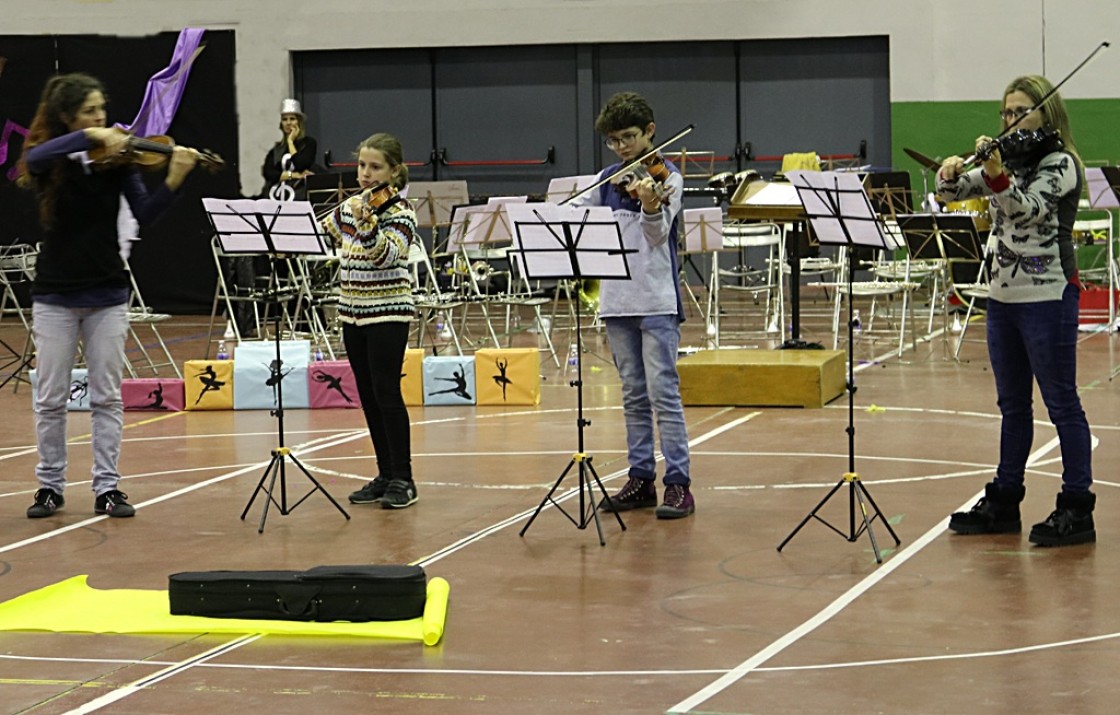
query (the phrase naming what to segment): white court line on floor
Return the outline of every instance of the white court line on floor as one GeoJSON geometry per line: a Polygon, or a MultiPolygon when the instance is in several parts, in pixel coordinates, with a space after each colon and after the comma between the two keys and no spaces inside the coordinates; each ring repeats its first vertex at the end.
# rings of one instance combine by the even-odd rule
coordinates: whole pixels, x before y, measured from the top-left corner
{"type": "MultiPolygon", "coordinates": [[[[222,663],[204,662],[196,665],[202,669],[326,673],[345,673],[374,675],[399,674],[431,676],[454,675],[505,677],[664,677],[674,678],[695,675],[723,675],[729,671],[724,669],[581,670],[551,671],[533,670],[366,667],[261,664],[257,663],[222,663]]],[[[754,672],[802,672],[860,668],[884,667],[921,663],[1003,657],[1073,647],[1119,639],[1119,632],[1058,641],[984,651],[961,652],[948,654],[787,666],[758,667],[754,672]]],[[[67,657],[27,656],[0,654],[0,660],[43,663],[79,663],[118,666],[149,667],[175,666],[180,662],[149,659],[93,658],[67,657]]]]}
{"type": "MultiPolygon", "coordinates": [[[[87,715],[108,705],[113,704],[155,682],[154,677],[159,676],[159,680],[189,669],[221,653],[227,653],[259,638],[261,634],[250,634],[224,644],[197,656],[183,660],[154,676],[150,676],[136,681],[78,708],[68,711],[65,715],[87,715]]],[[[454,543],[416,563],[422,565],[434,563],[483,538],[525,518],[533,511],[528,510],[520,514],[502,521],[454,543]]],[[[234,473],[203,482],[136,505],[138,507],[163,501],[196,489],[203,485],[225,480],[266,464],[262,462],[234,473]]],[[[689,442],[690,446],[703,443],[761,414],[760,412],[753,412],[714,429],[689,442]]],[[[52,531],[47,534],[0,548],[0,553],[40,540],[45,536],[56,535],[80,525],[72,525],[63,529],[52,531]]],[[[366,435],[365,430],[318,445],[304,453],[316,451],[366,435]]],[[[578,486],[561,497],[555,498],[557,502],[570,498],[578,494],[578,486]]],[[[79,524],[84,525],[106,517],[98,517],[79,524]]],[[[618,474],[624,473],[628,470],[620,470],[618,474]]]]}
{"type": "MultiPolygon", "coordinates": [[[[873,587],[907,562],[947,529],[948,522],[947,518],[934,526],[913,543],[897,552],[894,556],[812,617],[776,640],[707,686],[670,708],[667,712],[674,715],[688,712],[740,681],[764,663],[830,620],[873,587]]],[[[1032,454],[1027,461],[1028,466],[1032,465],[1043,456],[1060,445],[1056,436],[1032,454]]],[[[962,505],[957,511],[966,510],[985,493],[981,490],[962,505]]]]}

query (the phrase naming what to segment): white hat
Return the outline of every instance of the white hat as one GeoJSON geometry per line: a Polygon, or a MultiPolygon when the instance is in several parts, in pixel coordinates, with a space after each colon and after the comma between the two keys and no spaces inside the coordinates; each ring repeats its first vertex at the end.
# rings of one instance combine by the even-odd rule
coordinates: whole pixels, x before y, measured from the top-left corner
{"type": "Polygon", "coordinates": [[[302,112],[300,103],[297,99],[291,98],[287,98],[282,101],[280,113],[281,115],[290,114],[294,114],[306,119],[306,115],[302,112]]]}

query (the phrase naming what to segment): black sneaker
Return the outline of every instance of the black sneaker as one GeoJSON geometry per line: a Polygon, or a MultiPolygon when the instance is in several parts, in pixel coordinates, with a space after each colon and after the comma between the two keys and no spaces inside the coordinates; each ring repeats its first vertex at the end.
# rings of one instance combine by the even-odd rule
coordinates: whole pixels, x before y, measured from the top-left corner
{"type": "Polygon", "coordinates": [[[416,486],[414,482],[400,479],[391,479],[388,483],[385,493],[381,501],[381,507],[385,509],[394,508],[405,508],[415,503],[418,499],[416,486]]]}
{"type": "Polygon", "coordinates": [[[114,489],[96,496],[94,510],[96,514],[104,514],[109,516],[121,518],[134,516],[135,512],[135,508],[131,505],[127,503],[128,496],[120,491],[114,489]]]}
{"type": "Polygon", "coordinates": [[[605,512],[619,512],[642,508],[657,507],[657,500],[656,485],[653,479],[642,479],[631,475],[627,481],[616,494],[612,495],[609,500],[605,498],[598,504],[598,509],[605,512]]]}
{"type": "Polygon", "coordinates": [[[390,480],[380,475],[360,489],[349,494],[349,502],[353,504],[365,504],[379,502],[384,496],[387,490],[390,480]]]}
{"type": "Polygon", "coordinates": [[[49,516],[63,507],[65,502],[62,494],[56,492],[47,488],[41,488],[35,492],[34,499],[34,503],[27,510],[27,518],[41,518],[49,516]]]}
{"type": "Polygon", "coordinates": [[[664,493],[664,499],[662,504],[658,506],[655,513],[658,519],[674,519],[686,517],[695,511],[694,499],[687,485],[671,484],[666,486],[664,493]]]}

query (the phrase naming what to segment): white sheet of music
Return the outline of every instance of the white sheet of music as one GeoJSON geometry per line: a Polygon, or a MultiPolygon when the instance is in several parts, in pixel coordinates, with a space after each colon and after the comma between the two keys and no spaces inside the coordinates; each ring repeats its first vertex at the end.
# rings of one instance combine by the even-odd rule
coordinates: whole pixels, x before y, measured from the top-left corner
{"type": "Polygon", "coordinates": [[[277,252],[299,254],[322,254],[326,250],[318,232],[318,223],[309,201],[278,201],[271,199],[236,199],[202,198],[203,204],[212,221],[223,251],[227,253],[266,253],[270,251],[257,219],[258,214],[262,218],[277,252]]]}
{"type": "Polygon", "coordinates": [[[744,202],[748,205],[779,206],[801,206],[802,202],[793,184],[781,182],[776,182],[768,184],[744,202]]]}
{"type": "Polygon", "coordinates": [[[600,178],[595,174],[588,175],[577,175],[550,179],[546,194],[546,201],[558,203],[565,200],[596,182],[600,178]]]}
{"type": "Polygon", "coordinates": [[[1102,168],[1098,167],[1086,167],[1085,172],[1088,187],[1088,198],[1090,206],[1097,209],[1120,208],[1120,201],[1108,180],[1102,168]]]}
{"type": "Polygon", "coordinates": [[[682,213],[685,250],[689,252],[708,252],[723,249],[723,224],[722,211],[720,207],[697,208],[684,209],[682,213]]]}
{"type": "Polygon", "coordinates": [[[848,245],[849,241],[854,244],[882,248],[892,247],[892,241],[884,235],[878,215],[872,207],[860,178],[856,173],[835,172],[792,171],[787,173],[801,198],[807,215],[820,243],[828,245],[848,245]]]}
{"type": "Polygon", "coordinates": [[[618,252],[621,247],[620,230],[608,206],[575,207],[547,202],[506,206],[514,237],[514,250],[510,252],[529,278],[561,278],[572,277],[577,273],[565,243],[562,223],[568,223],[572,235],[576,242],[580,273],[588,276],[628,278],[628,268],[623,256],[618,252]],[[524,249],[527,266],[521,264],[522,252],[518,249],[524,249]]]}

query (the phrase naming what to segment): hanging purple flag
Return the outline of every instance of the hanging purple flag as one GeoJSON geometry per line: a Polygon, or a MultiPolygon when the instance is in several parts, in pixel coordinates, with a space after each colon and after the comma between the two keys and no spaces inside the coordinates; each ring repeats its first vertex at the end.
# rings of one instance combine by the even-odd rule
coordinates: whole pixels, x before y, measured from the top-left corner
{"type": "Polygon", "coordinates": [[[121,124],[115,125],[139,136],[163,135],[168,131],[179,105],[189,73],[190,66],[200,49],[200,44],[204,29],[194,28],[185,28],[180,32],[171,62],[167,67],[150,78],[141,107],[132,126],[121,124]]]}

